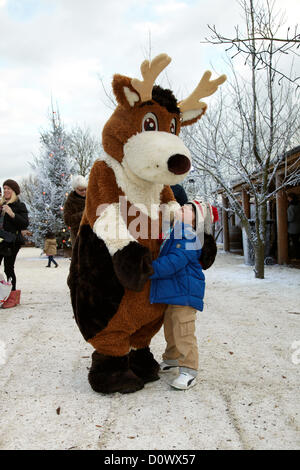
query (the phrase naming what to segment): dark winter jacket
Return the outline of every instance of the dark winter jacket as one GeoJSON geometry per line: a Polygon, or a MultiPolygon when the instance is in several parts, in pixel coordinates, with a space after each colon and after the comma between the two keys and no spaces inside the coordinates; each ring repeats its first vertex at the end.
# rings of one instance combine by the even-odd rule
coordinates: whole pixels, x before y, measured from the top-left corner
{"type": "Polygon", "coordinates": [[[85,197],[80,196],[73,190],[69,195],[64,205],[64,220],[67,226],[71,228],[71,232],[75,238],[78,232],[81,220],[85,206],[85,197]]]}
{"type": "Polygon", "coordinates": [[[205,286],[205,277],[200,264],[199,260],[201,253],[201,245],[199,240],[191,226],[177,222],[171,232],[169,237],[162,246],[159,257],[151,263],[155,272],[151,277],[150,303],[161,303],[175,305],[185,305],[193,307],[201,311],[203,310],[203,301],[205,286]]]}
{"type": "Polygon", "coordinates": [[[16,234],[16,239],[15,244],[19,246],[25,243],[25,241],[21,233],[21,231],[26,229],[28,227],[29,223],[28,215],[28,211],[25,204],[18,199],[12,203],[8,204],[8,205],[12,210],[16,216],[14,218],[10,217],[6,212],[3,220],[3,230],[16,234]]]}
{"type": "Polygon", "coordinates": [[[291,234],[300,234],[300,204],[296,204],[290,203],[288,207],[287,213],[288,217],[288,233],[291,234]]]}

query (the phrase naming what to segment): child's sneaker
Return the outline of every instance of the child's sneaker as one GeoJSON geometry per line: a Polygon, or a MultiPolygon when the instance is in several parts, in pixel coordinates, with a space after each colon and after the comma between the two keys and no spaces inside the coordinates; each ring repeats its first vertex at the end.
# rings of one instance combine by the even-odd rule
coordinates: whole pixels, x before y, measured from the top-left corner
{"type": "Polygon", "coordinates": [[[160,364],[160,371],[162,372],[166,372],[170,371],[179,366],[177,361],[175,360],[170,360],[166,361],[162,361],[160,364]]]}
{"type": "Polygon", "coordinates": [[[178,389],[182,390],[186,390],[196,385],[196,376],[194,376],[186,372],[181,372],[178,377],[176,377],[170,385],[175,388],[178,389]]]}

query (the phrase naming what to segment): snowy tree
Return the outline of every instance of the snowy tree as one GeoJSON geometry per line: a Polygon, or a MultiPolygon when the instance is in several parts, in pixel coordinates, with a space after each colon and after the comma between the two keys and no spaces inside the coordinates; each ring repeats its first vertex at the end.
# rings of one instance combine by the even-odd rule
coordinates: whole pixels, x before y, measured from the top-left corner
{"type": "Polygon", "coordinates": [[[65,130],[58,111],[54,111],[52,106],[52,113],[49,118],[50,124],[50,129],[42,132],[40,136],[41,146],[40,156],[36,157],[32,165],[36,182],[30,205],[30,230],[36,246],[43,247],[45,237],[47,232],[53,232],[57,239],[59,247],[70,246],[69,240],[70,236],[69,228],[65,226],[63,215],[63,210],[64,202],[70,190],[72,168],[69,153],[70,138],[65,130]]]}
{"type": "Polygon", "coordinates": [[[298,31],[298,23],[293,27],[287,27],[285,31],[281,31],[285,22],[285,15],[274,14],[275,1],[265,0],[262,2],[256,2],[253,0],[239,0],[238,2],[245,14],[253,19],[247,23],[253,27],[242,32],[239,25],[235,26],[235,31],[234,36],[230,37],[224,35],[217,30],[215,25],[207,25],[212,35],[203,42],[218,45],[226,45],[229,52],[235,57],[241,55],[244,60],[250,60],[253,53],[253,39],[255,39],[257,47],[255,51],[258,68],[270,69],[275,72],[279,83],[283,80],[287,80],[296,85],[297,88],[300,87],[300,78],[296,71],[294,74],[288,74],[284,68],[280,67],[279,62],[271,64],[265,53],[268,47],[272,44],[273,53],[277,55],[287,55],[299,57],[300,35],[298,31]],[[275,23],[276,18],[276,27],[274,27],[275,23]]]}
{"type": "Polygon", "coordinates": [[[288,151],[293,147],[295,137],[299,135],[299,119],[300,111],[299,100],[295,101],[292,81],[278,82],[275,64],[278,51],[274,46],[272,39],[275,20],[270,9],[267,10],[264,22],[261,22],[264,4],[260,3],[259,7],[251,0],[242,3],[245,15],[245,30],[251,38],[251,48],[242,65],[237,70],[233,65],[234,58],[229,58],[230,78],[227,83],[227,89],[220,90],[213,105],[203,119],[191,128],[183,128],[183,135],[192,151],[194,169],[200,174],[204,172],[217,183],[227,197],[234,212],[238,215],[255,252],[255,277],[264,278],[264,258],[266,237],[267,211],[268,201],[279,191],[300,181],[299,166],[299,159],[286,172],[288,151]],[[253,223],[249,221],[243,209],[241,197],[232,190],[233,182],[238,179],[254,200],[255,213],[253,223]],[[263,51],[255,33],[264,24],[271,37],[268,46],[264,40],[263,51]],[[283,168],[281,179],[277,181],[274,191],[274,181],[278,170],[283,168]],[[261,54],[264,54],[264,63],[269,65],[260,68],[261,54]],[[247,66],[247,73],[243,70],[247,66]]]}
{"type": "Polygon", "coordinates": [[[81,128],[80,126],[76,126],[71,130],[70,135],[70,145],[69,147],[70,155],[74,163],[74,173],[87,177],[94,162],[99,156],[101,152],[101,145],[98,139],[94,137],[91,133],[90,129],[86,128],[81,128]]]}
{"type": "Polygon", "coordinates": [[[31,174],[28,176],[23,178],[20,183],[21,192],[21,196],[22,200],[28,207],[32,206],[33,195],[34,195],[38,184],[38,180],[36,176],[35,176],[31,174]]]}
{"type": "Polygon", "coordinates": [[[183,182],[183,186],[186,192],[189,199],[204,200],[209,202],[215,205],[217,201],[217,192],[218,186],[214,178],[205,170],[197,169],[193,167],[189,174],[183,182]]]}

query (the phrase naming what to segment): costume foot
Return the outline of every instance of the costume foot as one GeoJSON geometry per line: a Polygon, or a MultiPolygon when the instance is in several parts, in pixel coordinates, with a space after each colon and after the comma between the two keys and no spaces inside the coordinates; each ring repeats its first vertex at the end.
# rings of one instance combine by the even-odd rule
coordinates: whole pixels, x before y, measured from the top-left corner
{"type": "Polygon", "coordinates": [[[136,350],[132,350],[129,355],[129,362],[131,370],[146,383],[158,380],[160,378],[158,374],[160,367],[158,363],[154,358],[148,346],[145,348],[136,350]]]}
{"type": "Polygon", "coordinates": [[[88,375],[89,382],[93,390],[99,393],[104,393],[106,394],[118,392],[123,393],[130,393],[138,391],[144,387],[144,382],[138,377],[134,373],[129,367],[128,355],[120,357],[106,356],[95,351],[92,355],[92,365],[88,375]]]}

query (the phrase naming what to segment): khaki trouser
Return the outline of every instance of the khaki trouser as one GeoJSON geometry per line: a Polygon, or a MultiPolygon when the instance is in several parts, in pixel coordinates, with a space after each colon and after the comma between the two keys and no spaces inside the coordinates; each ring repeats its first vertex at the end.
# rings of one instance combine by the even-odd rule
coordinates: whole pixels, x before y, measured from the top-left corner
{"type": "Polygon", "coordinates": [[[163,360],[177,360],[179,366],[198,370],[198,353],[197,340],[195,334],[196,309],[188,306],[169,305],[165,311],[164,322],[164,333],[167,344],[165,352],[163,355],[163,360]]]}

